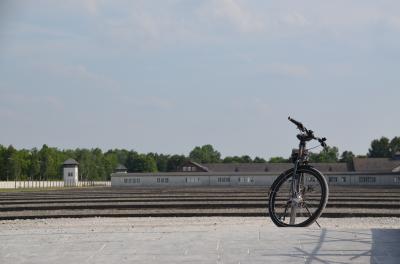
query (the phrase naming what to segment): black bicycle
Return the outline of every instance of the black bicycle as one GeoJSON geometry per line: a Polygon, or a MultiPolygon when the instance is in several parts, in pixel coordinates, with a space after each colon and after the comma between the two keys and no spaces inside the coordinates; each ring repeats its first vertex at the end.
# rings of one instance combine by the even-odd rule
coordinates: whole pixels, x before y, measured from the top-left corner
{"type": "Polygon", "coordinates": [[[323,174],[308,164],[308,151],[306,148],[306,143],[312,140],[317,140],[322,147],[326,147],[326,138],[321,138],[315,137],[313,131],[308,129],[301,123],[289,117],[288,119],[297,126],[301,133],[296,136],[300,140],[299,148],[292,151],[292,159],[294,167],[284,172],[276,179],[271,187],[269,197],[269,214],[273,222],[280,227],[305,227],[310,225],[315,222],[319,225],[316,221],[326,206],[328,198],[328,186],[325,178],[323,174]]]}

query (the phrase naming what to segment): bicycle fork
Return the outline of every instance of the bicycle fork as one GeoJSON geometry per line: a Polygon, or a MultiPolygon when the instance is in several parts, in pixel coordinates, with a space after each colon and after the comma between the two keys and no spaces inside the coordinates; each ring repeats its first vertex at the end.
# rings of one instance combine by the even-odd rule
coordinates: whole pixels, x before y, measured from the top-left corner
{"type": "Polygon", "coordinates": [[[300,201],[299,202],[300,186],[300,174],[297,174],[297,170],[299,162],[300,161],[296,161],[293,173],[293,177],[291,187],[291,202],[290,221],[290,225],[294,225],[297,211],[297,208],[300,201]]]}

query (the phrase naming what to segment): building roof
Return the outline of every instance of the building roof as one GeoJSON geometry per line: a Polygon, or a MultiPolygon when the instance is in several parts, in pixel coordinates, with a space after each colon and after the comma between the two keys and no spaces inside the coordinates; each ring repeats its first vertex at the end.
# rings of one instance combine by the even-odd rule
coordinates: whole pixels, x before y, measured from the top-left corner
{"type": "Polygon", "coordinates": [[[208,172],[209,171],[208,167],[204,166],[203,165],[193,161],[189,161],[189,162],[185,164],[193,164],[191,165],[195,166],[200,169],[200,171],[208,172]]]}
{"type": "MultiPolygon", "coordinates": [[[[205,167],[207,167],[209,171],[214,172],[265,172],[278,173],[283,172],[293,167],[293,163],[210,163],[208,164],[201,164],[205,167]]],[[[318,170],[325,172],[345,172],[349,171],[346,163],[310,163],[318,170]]]]}
{"type": "Polygon", "coordinates": [[[353,159],[354,167],[355,171],[358,171],[363,172],[361,171],[370,172],[393,172],[396,168],[400,166],[400,160],[395,160],[387,158],[355,158],[353,159]]]}
{"type": "Polygon", "coordinates": [[[63,162],[63,165],[79,165],[79,163],[75,160],[71,158],[68,159],[63,162]]]}
{"type": "Polygon", "coordinates": [[[400,166],[397,167],[392,170],[392,172],[400,172],[400,166]]]}

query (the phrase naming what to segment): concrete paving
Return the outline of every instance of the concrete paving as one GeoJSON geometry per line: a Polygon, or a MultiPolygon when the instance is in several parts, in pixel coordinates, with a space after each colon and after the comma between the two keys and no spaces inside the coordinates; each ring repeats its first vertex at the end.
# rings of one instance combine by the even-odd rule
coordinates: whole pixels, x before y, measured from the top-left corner
{"type": "Polygon", "coordinates": [[[320,219],[321,230],[315,225],[308,228],[276,228],[268,218],[212,218],[101,218],[28,220],[0,221],[0,263],[66,263],[188,263],[391,263],[400,263],[400,222],[398,218],[320,219]]]}

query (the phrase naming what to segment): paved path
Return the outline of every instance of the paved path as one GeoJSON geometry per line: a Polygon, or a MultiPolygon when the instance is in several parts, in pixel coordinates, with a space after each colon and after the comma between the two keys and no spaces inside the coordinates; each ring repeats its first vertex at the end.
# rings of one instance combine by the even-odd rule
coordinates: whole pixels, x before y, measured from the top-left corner
{"type": "Polygon", "coordinates": [[[55,219],[0,221],[0,264],[14,263],[80,263],[206,263],[396,263],[400,263],[400,218],[321,219],[322,230],[315,226],[307,228],[275,228],[268,218],[213,218],[97,218],[75,219],[55,219]]]}

